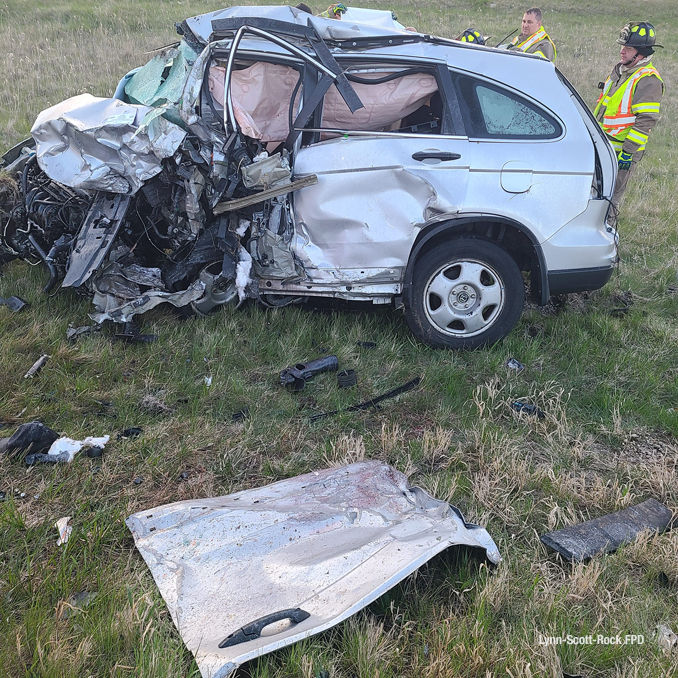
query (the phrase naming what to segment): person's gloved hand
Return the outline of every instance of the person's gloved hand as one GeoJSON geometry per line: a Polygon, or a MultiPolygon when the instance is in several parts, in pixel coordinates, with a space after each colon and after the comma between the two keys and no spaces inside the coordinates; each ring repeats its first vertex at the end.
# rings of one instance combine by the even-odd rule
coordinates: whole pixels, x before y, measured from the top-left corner
{"type": "Polygon", "coordinates": [[[618,156],[618,170],[629,170],[631,166],[632,162],[632,154],[621,151],[618,156]]]}

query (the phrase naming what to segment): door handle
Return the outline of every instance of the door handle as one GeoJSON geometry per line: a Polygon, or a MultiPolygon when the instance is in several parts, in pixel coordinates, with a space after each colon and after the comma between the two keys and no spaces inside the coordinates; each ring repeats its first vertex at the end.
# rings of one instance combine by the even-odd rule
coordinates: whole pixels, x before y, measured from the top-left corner
{"type": "Polygon", "coordinates": [[[260,637],[263,630],[269,624],[286,619],[288,619],[295,623],[299,623],[310,617],[310,613],[300,608],[292,608],[279,611],[265,616],[253,621],[227,636],[218,646],[221,649],[229,647],[256,639],[260,637]]]}
{"type": "Polygon", "coordinates": [[[427,150],[415,152],[412,156],[412,159],[419,161],[431,160],[446,161],[457,160],[461,158],[461,154],[457,153],[442,151],[431,149],[432,150],[427,150]]]}

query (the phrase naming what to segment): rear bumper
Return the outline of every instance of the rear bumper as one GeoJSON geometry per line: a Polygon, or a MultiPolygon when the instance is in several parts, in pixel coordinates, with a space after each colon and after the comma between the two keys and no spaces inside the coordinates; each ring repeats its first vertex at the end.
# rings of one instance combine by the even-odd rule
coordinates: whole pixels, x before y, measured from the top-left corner
{"type": "Polygon", "coordinates": [[[551,295],[579,292],[598,289],[604,286],[609,280],[613,272],[614,266],[597,268],[550,271],[548,274],[549,290],[551,295]]]}

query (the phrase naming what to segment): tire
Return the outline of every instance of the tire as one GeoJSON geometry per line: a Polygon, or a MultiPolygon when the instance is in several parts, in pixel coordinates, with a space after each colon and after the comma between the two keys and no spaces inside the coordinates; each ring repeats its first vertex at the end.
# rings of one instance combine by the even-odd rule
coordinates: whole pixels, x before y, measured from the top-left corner
{"type": "Polygon", "coordinates": [[[418,339],[431,347],[452,349],[473,348],[494,344],[508,334],[516,324],[522,312],[525,294],[522,274],[512,257],[503,249],[491,241],[472,237],[462,237],[449,240],[424,253],[415,261],[410,300],[405,312],[408,325],[418,339]]]}

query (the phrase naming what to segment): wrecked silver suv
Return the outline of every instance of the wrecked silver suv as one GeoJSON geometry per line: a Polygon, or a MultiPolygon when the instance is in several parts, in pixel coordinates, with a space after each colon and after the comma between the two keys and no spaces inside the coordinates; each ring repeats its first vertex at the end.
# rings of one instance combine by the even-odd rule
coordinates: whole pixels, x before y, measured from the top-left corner
{"type": "Polygon", "coordinates": [[[315,296],[367,301],[403,308],[410,328],[420,340],[434,347],[473,347],[497,341],[508,333],[519,319],[524,301],[524,272],[529,273],[532,296],[543,305],[551,294],[602,287],[610,277],[615,257],[615,232],[604,225],[616,172],[613,151],[574,90],[549,62],[530,55],[489,49],[406,31],[388,12],[350,8],[341,21],[319,18],[290,7],[235,7],[188,19],[177,27],[183,39],[122,79],[112,100],[81,94],[40,113],[32,129],[32,138],[4,155],[4,167],[17,186],[4,185],[4,227],[0,235],[4,254],[43,262],[51,275],[45,289],[75,287],[93,294],[94,321],[126,322],[164,301],[202,313],[248,297],[277,307],[315,296]]]}

